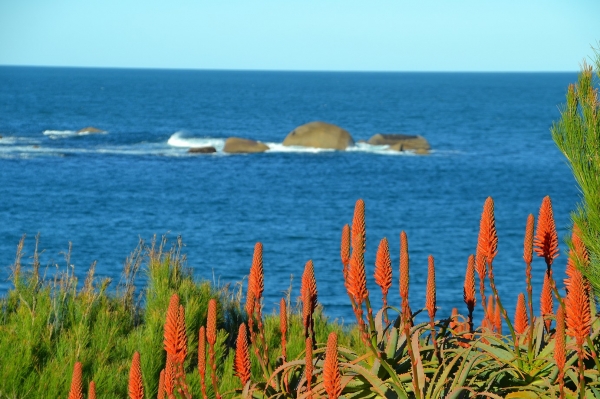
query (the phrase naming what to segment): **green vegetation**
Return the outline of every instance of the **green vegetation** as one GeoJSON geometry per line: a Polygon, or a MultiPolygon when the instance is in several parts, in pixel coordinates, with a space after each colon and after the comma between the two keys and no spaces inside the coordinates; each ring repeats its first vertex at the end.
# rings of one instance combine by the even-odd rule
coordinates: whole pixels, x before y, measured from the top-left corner
{"type": "MultiPolygon", "coordinates": [[[[98,280],[94,276],[94,264],[90,268],[84,283],[78,283],[71,266],[50,279],[44,278],[40,270],[37,242],[31,265],[22,265],[24,239],[19,245],[11,279],[14,285],[0,303],[0,398],[64,398],[68,397],[73,365],[78,361],[82,363],[85,386],[91,380],[95,381],[98,398],[126,398],[131,358],[135,351],[140,352],[146,397],[156,397],[160,370],[164,367],[163,332],[165,316],[171,295],[177,291],[185,308],[189,353],[197,351],[199,327],[206,322],[208,300],[214,297],[218,302],[218,324],[219,332],[216,350],[219,360],[220,392],[233,391],[238,385],[233,376],[233,352],[238,326],[246,317],[240,310],[240,290],[232,290],[228,287],[212,287],[208,281],[194,282],[190,271],[185,268],[185,257],[181,253],[181,240],[167,250],[164,238],[161,243],[140,244],[125,263],[122,279],[115,292],[109,293],[110,279],[98,280]],[[135,284],[140,275],[146,278],[146,286],[142,292],[136,293],[135,284]]],[[[296,356],[303,351],[302,327],[297,315],[292,318],[288,346],[289,356],[296,356]]],[[[330,331],[337,331],[343,345],[351,345],[352,338],[339,325],[319,316],[317,322],[320,339],[325,340],[330,331]]],[[[279,345],[278,332],[279,321],[275,315],[265,317],[265,327],[274,359],[279,345]]],[[[199,379],[193,355],[186,360],[187,379],[192,391],[198,392],[199,379]]]]}
{"type": "Polygon", "coordinates": [[[600,294],[600,145],[600,104],[598,93],[600,86],[600,41],[595,52],[595,77],[593,67],[584,62],[577,83],[569,86],[567,94],[567,102],[561,111],[561,119],[552,126],[552,134],[555,142],[567,159],[581,191],[583,201],[572,215],[572,219],[580,228],[583,241],[589,251],[591,263],[589,269],[583,270],[595,290],[596,296],[600,294]]]}

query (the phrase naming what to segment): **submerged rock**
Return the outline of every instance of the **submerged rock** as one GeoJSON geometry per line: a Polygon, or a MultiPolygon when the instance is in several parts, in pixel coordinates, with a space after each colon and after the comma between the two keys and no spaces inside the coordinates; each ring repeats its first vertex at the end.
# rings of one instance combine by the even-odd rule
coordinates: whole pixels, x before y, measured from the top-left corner
{"type": "Polygon", "coordinates": [[[87,133],[105,133],[105,131],[94,127],[89,126],[91,127],[86,127],[77,131],[78,134],[87,133]]]}
{"type": "Polygon", "coordinates": [[[348,131],[335,125],[323,122],[317,121],[299,126],[287,135],[283,142],[283,146],[299,146],[340,150],[344,150],[349,146],[354,145],[354,140],[348,131]]]}
{"type": "Polygon", "coordinates": [[[376,134],[367,141],[370,145],[389,145],[391,150],[400,151],[411,150],[418,154],[426,154],[430,151],[430,146],[427,140],[423,137],[419,135],[391,134],[376,134]]]}
{"type": "Polygon", "coordinates": [[[189,148],[188,153],[202,154],[206,154],[215,153],[216,151],[216,149],[215,148],[211,146],[209,146],[205,147],[189,148]]]}
{"type": "Polygon", "coordinates": [[[269,148],[266,144],[252,140],[234,137],[231,137],[226,140],[224,145],[223,152],[230,153],[258,153],[267,151],[269,148]]]}

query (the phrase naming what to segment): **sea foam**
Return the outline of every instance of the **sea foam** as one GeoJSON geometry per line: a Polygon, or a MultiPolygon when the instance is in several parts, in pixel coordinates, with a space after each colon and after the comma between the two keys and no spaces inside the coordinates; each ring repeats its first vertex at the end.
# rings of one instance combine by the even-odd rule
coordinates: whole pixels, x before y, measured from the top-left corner
{"type": "Polygon", "coordinates": [[[217,151],[221,152],[224,146],[225,139],[219,138],[206,138],[185,137],[187,133],[181,132],[176,132],[168,139],[167,144],[173,147],[186,148],[214,147],[217,151]]]}
{"type": "Polygon", "coordinates": [[[47,136],[52,139],[56,139],[67,138],[72,137],[85,136],[93,134],[108,134],[105,131],[99,132],[81,131],[83,132],[71,130],[44,130],[43,135],[47,136]]]}

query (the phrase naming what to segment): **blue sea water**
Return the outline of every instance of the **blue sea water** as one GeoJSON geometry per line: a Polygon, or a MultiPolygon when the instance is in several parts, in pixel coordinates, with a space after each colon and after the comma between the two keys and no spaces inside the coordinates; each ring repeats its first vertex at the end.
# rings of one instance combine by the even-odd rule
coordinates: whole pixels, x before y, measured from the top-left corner
{"type": "MultiPolygon", "coordinates": [[[[27,234],[26,257],[32,255],[35,235],[40,232],[43,263],[51,274],[72,241],[72,259],[77,274],[83,276],[92,262],[98,260],[97,273],[118,283],[124,260],[141,239],[168,233],[172,240],[182,235],[189,264],[197,277],[227,283],[240,282],[248,273],[255,241],[264,243],[265,307],[269,312],[284,294],[293,275],[293,299],[299,295],[299,278],[308,259],[314,260],[320,301],[329,317],[354,320],[342,281],[339,245],[342,226],[351,222],[355,200],[362,197],[366,201],[367,262],[371,299],[378,305],[381,297],[371,278],[378,240],[388,237],[396,277],[389,301],[398,305],[399,233],[404,230],[408,234],[411,265],[411,305],[414,310],[423,306],[428,254],[435,256],[439,316],[448,316],[454,306],[465,312],[462,288],[467,257],[475,250],[482,206],[488,195],[494,197],[500,250],[494,263],[497,283],[506,308],[513,314],[518,292],[524,292],[523,234],[528,213],[536,214],[543,197],[550,194],[561,240],[569,233],[569,214],[580,200],[577,187],[566,162],[553,143],[549,129],[558,116],[568,84],[576,80],[575,73],[373,73],[210,71],[0,67],[0,294],[9,289],[8,277],[20,236],[27,234]],[[359,141],[379,132],[419,134],[427,138],[434,151],[426,157],[355,148],[345,152],[283,148],[282,139],[298,125],[319,119],[344,127],[359,141]],[[187,148],[211,143],[219,149],[228,136],[240,136],[268,142],[274,150],[259,155],[188,155],[187,148]],[[90,125],[104,130],[106,134],[78,135],[74,132],[90,125]]],[[[534,296],[538,299],[545,263],[539,257],[534,260],[534,296]]],[[[567,247],[561,243],[561,256],[555,261],[556,279],[563,279],[567,247]]]]}

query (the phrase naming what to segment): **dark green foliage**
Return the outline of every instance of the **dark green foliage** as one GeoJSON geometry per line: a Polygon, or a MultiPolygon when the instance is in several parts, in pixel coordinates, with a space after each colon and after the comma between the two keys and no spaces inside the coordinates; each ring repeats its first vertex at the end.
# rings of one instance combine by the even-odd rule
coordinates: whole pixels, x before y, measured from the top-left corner
{"type": "Polygon", "coordinates": [[[567,159],[582,193],[582,202],[578,207],[577,211],[572,214],[573,221],[579,226],[582,234],[582,239],[590,254],[591,264],[589,269],[582,270],[588,278],[595,290],[596,295],[600,294],[600,145],[600,104],[597,91],[600,87],[600,42],[599,48],[595,50],[595,75],[593,67],[584,62],[577,83],[569,86],[566,97],[567,101],[561,111],[561,119],[552,125],[552,135],[558,147],[567,159]]]}

